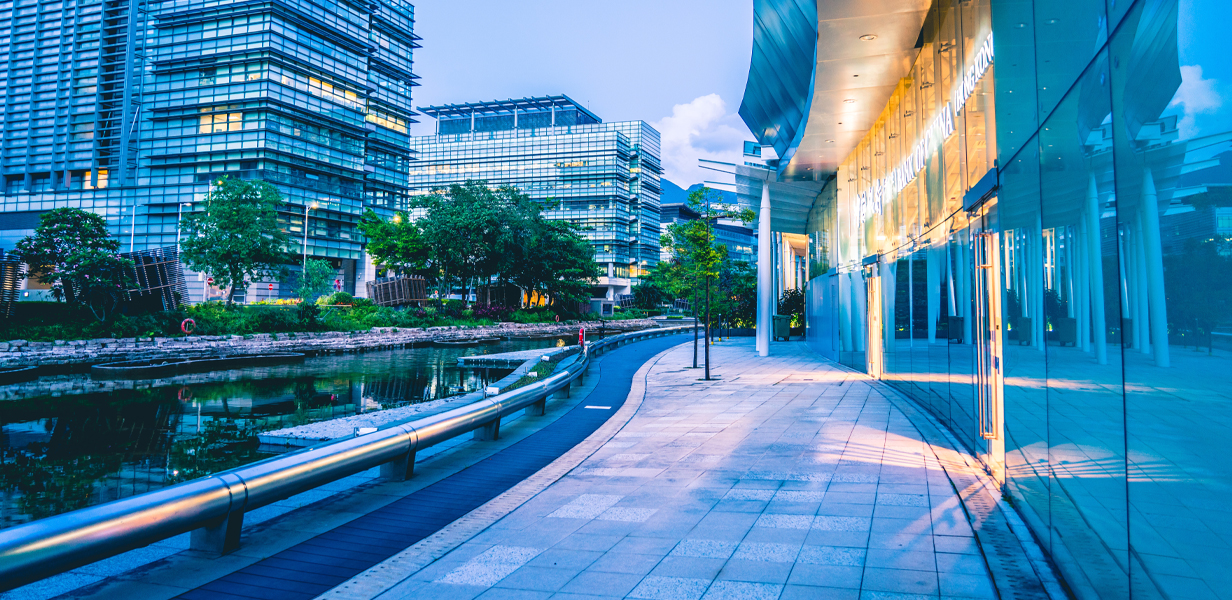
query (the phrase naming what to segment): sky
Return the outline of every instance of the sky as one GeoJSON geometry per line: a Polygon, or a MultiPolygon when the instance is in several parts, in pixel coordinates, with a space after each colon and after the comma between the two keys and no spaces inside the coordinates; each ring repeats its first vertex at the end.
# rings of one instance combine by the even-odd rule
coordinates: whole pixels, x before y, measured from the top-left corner
{"type": "MultiPolygon", "coordinates": [[[[698,158],[731,162],[741,161],[742,141],[754,139],[737,114],[747,78],[752,40],[752,0],[413,0],[416,16],[415,33],[424,39],[413,57],[415,73],[421,77],[413,95],[416,106],[566,94],[606,121],[645,120],[662,133],[664,177],[683,187],[721,176],[697,167],[698,158]]],[[[434,133],[434,120],[423,115],[412,131],[416,136],[434,133]]]]}

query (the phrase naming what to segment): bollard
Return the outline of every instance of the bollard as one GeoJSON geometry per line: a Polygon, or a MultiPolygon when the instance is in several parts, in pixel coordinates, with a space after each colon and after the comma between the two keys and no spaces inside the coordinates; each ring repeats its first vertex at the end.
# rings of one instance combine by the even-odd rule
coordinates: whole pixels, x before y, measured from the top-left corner
{"type": "Polygon", "coordinates": [[[413,477],[414,466],[416,455],[415,451],[410,451],[396,459],[385,463],[380,466],[380,477],[385,480],[392,481],[404,481],[413,477]]]}
{"type": "Polygon", "coordinates": [[[494,441],[499,438],[500,420],[498,417],[474,430],[473,439],[479,441],[494,441]]]}
{"type": "Polygon", "coordinates": [[[212,524],[192,531],[190,537],[190,549],[221,556],[238,550],[243,522],[243,511],[234,511],[212,524]]]}
{"type": "Polygon", "coordinates": [[[546,411],[546,398],[545,398],[526,407],[524,411],[525,416],[544,416],[546,411]]]}

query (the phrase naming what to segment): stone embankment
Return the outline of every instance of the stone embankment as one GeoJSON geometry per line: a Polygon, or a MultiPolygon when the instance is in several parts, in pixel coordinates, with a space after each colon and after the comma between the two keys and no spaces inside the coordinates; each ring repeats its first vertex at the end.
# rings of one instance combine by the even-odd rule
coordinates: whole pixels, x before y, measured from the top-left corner
{"type": "MultiPolygon", "coordinates": [[[[52,369],[84,366],[112,361],[148,360],[175,357],[189,358],[235,354],[259,354],[275,352],[300,352],[310,355],[336,354],[404,348],[427,342],[480,339],[499,337],[530,337],[576,334],[579,327],[577,321],[547,324],[527,324],[503,323],[491,326],[452,326],[421,328],[374,328],[368,331],[352,332],[291,333],[243,335],[102,339],[44,342],[30,342],[19,340],[0,342],[0,367],[35,365],[52,369]]],[[[659,326],[655,321],[638,319],[607,322],[603,327],[610,332],[634,331],[659,326]]]]}

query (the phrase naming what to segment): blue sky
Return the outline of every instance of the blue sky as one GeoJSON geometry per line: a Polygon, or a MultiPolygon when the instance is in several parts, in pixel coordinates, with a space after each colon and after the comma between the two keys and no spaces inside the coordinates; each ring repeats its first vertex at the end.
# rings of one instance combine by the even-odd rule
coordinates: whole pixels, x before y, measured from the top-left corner
{"type": "MultiPolygon", "coordinates": [[[[664,137],[665,176],[685,188],[706,178],[707,172],[696,168],[697,158],[739,161],[742,141],[753,137],[736,114],[747,77],[752,39],[752,0],[412,0],[416,8],[416,33],[424,39],[414,57],[416,73],[422,78],[413,98],[417,106],[565,93],[607,121],[644,120],[653,123],[664,137]]],[[[432,134],[433,120],[423,116],[414,134],[432,134]]]]}

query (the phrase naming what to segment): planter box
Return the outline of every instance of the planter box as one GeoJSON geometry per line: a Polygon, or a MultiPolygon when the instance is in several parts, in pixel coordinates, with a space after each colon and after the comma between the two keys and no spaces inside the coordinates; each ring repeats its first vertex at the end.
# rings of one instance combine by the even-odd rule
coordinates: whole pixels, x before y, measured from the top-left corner
{"type": "Polygon", "coordinates": [[[1054,330],[1060,345],[1064,346],[1068,344],[1076,347],[1077,337],[1076,319],[1072,318],[1059,318],[1054,323],[1054,330]]]}

